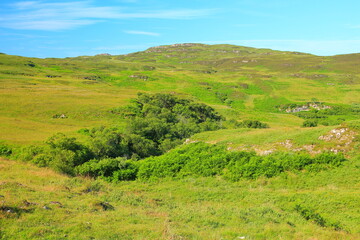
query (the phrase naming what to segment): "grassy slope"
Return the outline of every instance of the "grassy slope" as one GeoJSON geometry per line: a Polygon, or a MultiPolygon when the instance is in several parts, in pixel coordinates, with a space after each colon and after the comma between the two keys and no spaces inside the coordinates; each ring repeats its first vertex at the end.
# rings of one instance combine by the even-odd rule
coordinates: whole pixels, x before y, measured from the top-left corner
{"type": "Polygon", "coordinates": [[[79,178],[70,178],[55,173],[49,170],[5,160],[0,160],[0,179],[1,207],[11,207],[20,214],[0,212],[0,235],[5,239],[237,239],[244,236],[248,239],[358,239],[360,230],[358,223],[360,219],[359,210],[359,184],[360,180],[358,172],[353,170],[360,168],[359,162],[350,161],[343,167],[319,173],[308,173],[288,174],[272,179],[262,179],[232,183],[217,178],[190,178],[182,180],[164,180],[160,182],[121,182],[119,185],[79,178]],[[335,230],[331,227],[321,227],[313,220],[307,220],[295,210],[297,204],[319,215],[328,223],[336,223],[343,230],[335,230]],[[100,201],[110,203],[116,209],[105,211],[95,204],[100,201]],[[62,206],[50,203],[53,201],[61,202],[62,206]],[[26,207],[24,200],[34,204],[26,207]],[[43,209],[46,205],[51,209],[43,209]]]}
{"type": "MultiPolygon", "coordinates": [[[[359,54],[323,57],[297,53],[248,48],[228,45],[195,45],[191,46],[166,46],[123,56],[102,56],[59,59],[32,59],[0,54],[0,140],[15,144],[26,144],[42,141],[57,132],[65,132],[76,137],[80,128],[97,126],[102,124],[123,126],[123,122],[108,112],[112,108],[124,105],[140,91],[157,92],[171,92],[209,104],[227,117],[238,119],[253,119],[267,122],[271,129],[253,129],[223,130],[196,135],[191,139],[226,144],[235,149],[255,149],[267,150],[279,147],[278,143],[290,139],[295,148],[305,145],[316,145],[320,148],[330,148],[340,143],[319,141],[318,137],[336,127],[299,128],[303,120],[295,116],[278,112],[274,105],[292,102],[306,102],[315,99],[329,103],[351,105],[359,102],[360,81],[359,54]],[[56,114],[65,114],[69,117],[65,119],[51,118],[56,114]],[[146,82],[140,76],[147,76],[146,82]]],[[[232,183],[213,178],[174,180],[164,180],[158,183],[124,182],[117,184],[109,184],[99,181],[61,176],[50,171],[19,163],[1,160],[0,171],[0,204],[21,212],[18,218],[4,212],[0,213],[0,236],[12,239],[58,239],[63,236],[69,239],[157,239],[233,239],[244,236],[249,239],[359,239],[359,173],[358,144],[354,143],[351,161],[341,168],[315,174],[308,173],[288,174],[276,178],[232,183]],[[314,211],[328,222],[339,222],[344,230],[336,231],[330,227],[320,227],[313,221],[304,219],[294,208],[297,204],[314,211]],[[96,201],[106,201],[115,207],[115,211],[103,211],[96,205],[96,201]],[[25,207],[23,200],[39,204],[25,207]],[[59,208],[50,201],[60,201],[64,207],[59,208]],[[44,205],[50,206],[51,210],[42,209],[44,205]],[[100,190],[87,193],[86,189],[100,190]]],[[[348,120],[353,120],[352,116],[343,116],[348,120]]]]}
{"type": "Polygon", "coordinates": [[[275,105],[291,102],[306,102],[315,99],[329,103],[348,104],[358,103],[360,88],[358,54],[330,57],[322,57],[306,54],[249,48],[229,45],[206,45],[196,44],[191,46],[164,46],[137,53],[119,56],[102,56],[59,59],[33,59],[14,56],[0,55],[0,122],[1,140],[19,144],[41,141],[58,131],[73,133],[80,128],[106,124],[123,124],[114,116],[109,113],[109,109],[126,104],[138,91],[160,92],[173,92],[211,105],[226,116],[238,119],[254,119],[267,122],[274,128],[286,126],[291,127],[300,125],[304,121],[291,115],[276,112],[275,105]],[[68,119],[53,119],[54,114],[66,114],[68,119]],[[140,76],[147,76],[145,80],[140,76]]]}

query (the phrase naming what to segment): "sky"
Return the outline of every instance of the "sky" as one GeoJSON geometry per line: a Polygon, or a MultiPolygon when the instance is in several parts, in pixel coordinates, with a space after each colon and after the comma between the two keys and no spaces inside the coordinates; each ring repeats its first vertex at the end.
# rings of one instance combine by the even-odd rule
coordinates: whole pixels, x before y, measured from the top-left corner
{"type": "Polygon", "coordinates": [[[13,55],[44,58],[49,57],[71,57],[107,53],[115,55],[141,51],[153,46],[183,43],[228,44],[262,48],[269,48],[277,50],[297,51],[321,55],[329,55],[353,53],[360,53],[360,1],[356,0],[176,0],[63,0],[18,1],[13,0],[0,0],[0,52],[13,55]]]}

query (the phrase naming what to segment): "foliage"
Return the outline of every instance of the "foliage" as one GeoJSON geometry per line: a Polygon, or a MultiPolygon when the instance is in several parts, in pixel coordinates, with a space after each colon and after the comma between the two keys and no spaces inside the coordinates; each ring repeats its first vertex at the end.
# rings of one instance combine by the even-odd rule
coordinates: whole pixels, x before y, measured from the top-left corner
{"type": "Polygon", "coordinates": [[[101,177],[109,181],[117,181],[134,180],[137,172],[137,168],[135,164],[131,160],[127,160],[123,158],[106,158],[101,160],[95,159],[91,160],[81,165],[76,167],[75,171],[80,175],[84,176],[97,177],[101,177]]]}
{"type": "Polygon", "coordinates": [[[249,128],[269,128],[269,125],[265,123],[263,123],[257,120],[244,120],[244,121],[240,123],[240,127],[249,128]]]}
{"type": "Polygon", "coordinates": [[[58,133],[47,140],[44,145],[36,146],[34,145],[20,148],[15,154],[16,158],[24,161],[28,161],[38,165],[39,166],[44,167],[48,166],[59,172],[71,175],[75,175],[74,167],[80,165],[89,160],[94,156],[92,152],[84,145],[76,141],[76,139],[67,137],[63,133],[58,133]]]}
{"type": "Polygon", "coordinates": [[[183,179],[162,179],[155,181],[132,181],[115,184],[83,177],[68,177],[50,170],[15,161],[0,160],[0,179],[1,183],[0,212],[1,234],[2,239],[57,239],[61,238],[74,239],[145,239],[152,240],[177,238],[190,239],[236,239],[243,236],[250,239],[334,239],[359,239],[359,189],[356,184],[359,178],[357,161],[350,160],[340,168],[314,173],[304,171],[296,174],[282,174],[275,178],[260,178],[256,180],[242,179],[234,184],[219,177],[187,177],[183,179]],[[103,210],[111,210],[112,205],[114,210],[109,212],[103,210]],[[116,227],[120,221],[122,227],[116,227]],[[316,221],[325,225],[321,226],[316,221]]]}
{"type": "Polygon", "coordinates": [[[302,127],[317,127],[317,123],[318,124],[316,120],[307,120],[303,122],[302,127]]]}
{"type": "Polygon", "coordinates": [[[10,156],[12,153],[12,149],[7,145],[0,142],[0,156],[10,156]]]}
{"type": "Polygon", "coordinates": [[[128,180],[134,178],[136,172],[132,164],[128,161],[124,166],[120,167],[119,159],[123,158],[137,160],[152,156],[156,156],[168,151],[183,142],[184,138],[190,137],[193,134],[198,132],[215,130],[221,128],[221,122],[223,119],[214,109],[204,104],[196,103],[192,101],[184,99],[180,99],[170,94],[152,94],[138,93],[138,99],[133,100],[131,105],[127,108],[126,116],[129,117],[127,131],[121,132],[115,128],[110,128],[102,126],[89,129],[81,129],[80,133],[86,136],[88,140],[88,144],[86,145],[79,142],[73,137],[68,137],[61,133],[56,134],[47,140],[43,146],[32,146],[21,150],[19,154],[19,158],[26,161],[31,161],[39,166],[49,166],[60,172],[72,175],[76,172],[82,175],[87,175],[95,177],[111,177],[118,180],[124,179],[128,180]],[[81,166],[75,172],[74,167],[81,166]],[[113,173],[117,176],[113,177],[113,173]]]}
{"type": "Polygon", "coordinates": [[[224,146],[212,145],[200,142],[183,146],[173,150],[161,156],[148,158],[140,162],[139,167],[138,178],[143,179],[155,178],[193,176],[208,176],[221,175],[232,181],[237,181],[243,178],[253,179],[261,176],[270,177],[274,177],[285,171],[298,171],[304,169],[318,169],[318,170],[340,166],[345,159],[342,154],[325,153],[312,157],[307,154],[297,153],[276,153],[265,156],[259,156],[251,152],[231,152],[226,150],[224,146]]]}
{"type": "Polygon", "coordinates": [[[304,207],[301,205],[299,204],[295,206],[295,210],[305,219],[309,221],[311,221],[318,225],[322,227],[328,227],[332,228],[337,231],[343,230],[343,229],[338,222],[332,222],[326,219],[312,209],[304,207]]]}
{"type": "Polygon", "coordinates": [[[126,144],[124,144],[122,135],[116,129],[112,129],[101,126],[102,127],[93,128],[89,131],[90,141],[89,147],[91,151],[92,151],[96,158],[110,157],[111,158],[122,156],[128,153],[128,150],[126,144]]]}

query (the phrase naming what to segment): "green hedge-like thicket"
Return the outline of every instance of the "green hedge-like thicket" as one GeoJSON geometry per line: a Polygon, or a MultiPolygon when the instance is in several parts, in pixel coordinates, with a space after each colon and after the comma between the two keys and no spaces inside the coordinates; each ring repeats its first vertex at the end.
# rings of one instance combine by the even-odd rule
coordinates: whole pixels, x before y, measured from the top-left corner
{"type": "Polygon", "coordinates": [[[158,157],[151,157],[146,159],[139,165],[138,178],[144,180],[153,178],[194,176],[210,176],[219,175],[231,181],[237,181],[243,178],[253,179],[261,176],[270,177],[276,176],[285,171],[297,171],[305,169],[309,171],[317,171],[329,168],[340,166],[345,159],[342,154],[327,153],[323,153],[313,157],[304,153],[276,153],[265,156],[259,156],[252,152],[235,152],[227,151],[224,146],[212,145],[200,142],[183,146],[173,150],[168,153],[158,157]]]}

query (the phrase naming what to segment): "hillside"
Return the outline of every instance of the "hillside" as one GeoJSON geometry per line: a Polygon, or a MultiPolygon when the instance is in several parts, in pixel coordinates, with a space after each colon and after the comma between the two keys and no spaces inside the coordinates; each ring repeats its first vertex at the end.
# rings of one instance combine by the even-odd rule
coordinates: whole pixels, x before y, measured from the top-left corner
{"type": "Polygon", "coordinates": [[[185,43],[150,48],[144,51],[123,55],[103,54],[60,59],[54,58],[39,59],[0,54],[0,183],[0,239],[287,239],[359,239],[360,205],[360,54],[354,54],[323,57],[297,52],[287,52],[230,45],[212,45],[185,43]]]}
{"type": "Polygon", "coordinates": [[[358,239],[360,230],[358,223],[360,219],[359,212],[359,176],[353,169],[359,168],[359,164],[348,164],[344,167],[319,173],[288,174],[271,179],[245,180],[234,183],[214,178],[190,178],[182,180],[167,180],[152,182],[124,182],[117,184],[110,184],[100,180],[95,181],[82,178],[71,178],[57,174],[52,171],[13,161],[0,160],[0,227],[0,239],[242,239],[310,239],[358,239]]]}
{"type": "MultiPolygon", "coordinates": [[[[122,124],[117,117],[108,112],[112,109],[128,103],[129,99],[135,97],[137,92],[163,92],[175,94],[209,104],[225,116],[240,119],[254,119],[268,122],[272,127],[283,126],[300,126],[303,120],[295,116],[278,111],[277,105],[292,103],[304,103],[314,101],[358,107],[360,83],[359,78],[359,54],[328,57],[322,57],[294,52],[284,52],[227,45],[179,44],[175,45],[155,47],[142,52],[118,56],[100,56],[57,59],[36,59],[0,54],[1,107],[0,111],[2,139],[14,143],[27,143],[44,140],[55,132],[74,132],[81,128],[107,124],[122,124]],[[62,119],[55,118],[63,114],[68,118],[62,119]]],[[[355,117],[348,117],[350,121],[355,117]]]]}

